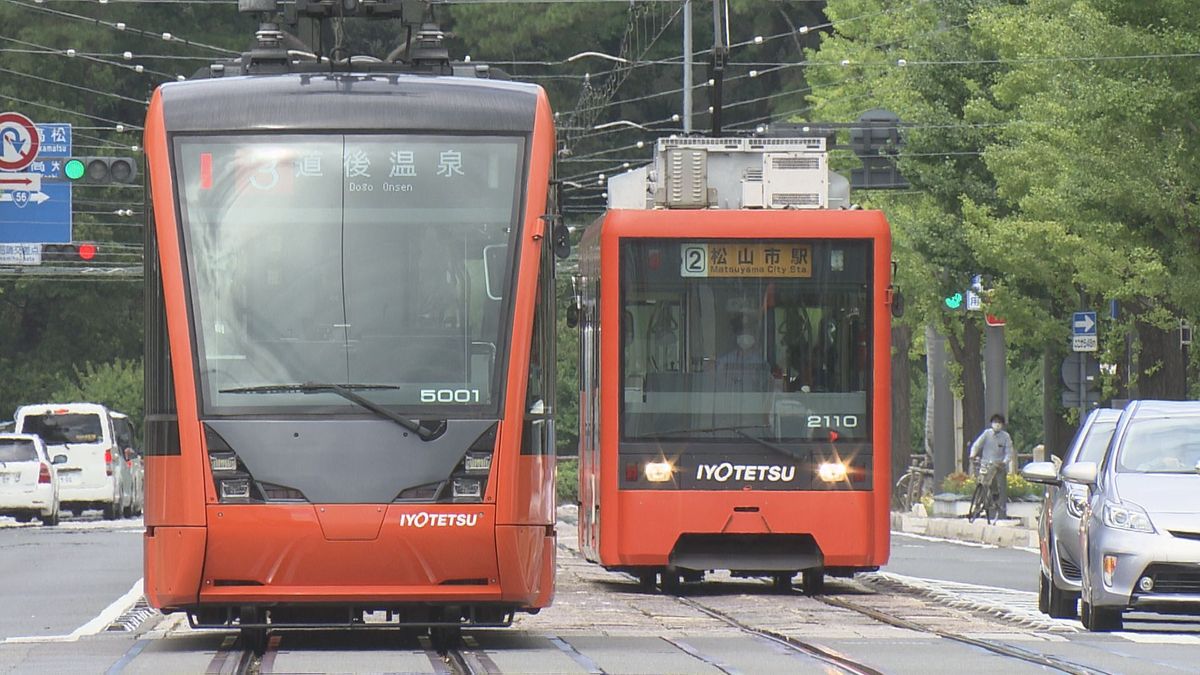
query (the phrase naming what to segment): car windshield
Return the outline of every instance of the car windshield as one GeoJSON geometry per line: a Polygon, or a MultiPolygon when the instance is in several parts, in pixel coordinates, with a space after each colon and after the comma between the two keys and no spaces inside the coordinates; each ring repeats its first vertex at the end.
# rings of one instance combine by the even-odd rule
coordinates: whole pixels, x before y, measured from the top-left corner
{"type": "Polygon", "coordinates": [[[38,459],[35,446],[33,440],[23,439],[0,439],[0,462],[12,462],[35,461],[38,459]]]}
{"type": "Polygon", "coordinates": [[[22,425],[21,433],[35,434],[41,437],[46,444],[89,443],[99,442],[102,437],[101,417],[94,413],[66,413],[60,414],[46,413],[25,416],[22,425]]]}
{"type": "Polygon", "coordinates": [[[306,382],[387,385],[369,394],[375,404],[411,411],[437,407],[482,410],[498,405],[509,304],[509,284],[524,159],[524,141],[516,136],[321,135],[183,137],[176,143],[176,163],[204,409],[235,414],[318,407],[351,413],[359,407],[331,390],[315,393],[280,389],[261,395],[263,385],[306,382]]]}
{"type": "Polygon", "coordinates": [[[1083,445],[1074,461],[1081,462],[1101,462],[1111,439],[1116,424],[1116,420],[1097,420],[1090,428],[1084,440],[1083,445]]]}
{"type": "Polygon", "coordinates": [[[1144,473],[1195,473],[1200,462],[1200,421],[1195,417],[1160,417],[1146,419],[1134,418],[1121,445],[1117,468],[1121,472],[1144,473]]]}

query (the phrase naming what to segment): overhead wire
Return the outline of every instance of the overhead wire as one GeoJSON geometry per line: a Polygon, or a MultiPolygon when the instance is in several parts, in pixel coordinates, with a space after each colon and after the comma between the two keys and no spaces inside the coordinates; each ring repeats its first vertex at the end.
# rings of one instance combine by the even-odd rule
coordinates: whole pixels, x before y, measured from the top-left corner
{"type": "Polygon", "coordinates": [[[182,38],[170,32],[152,32],[130,26],[122,22],[113,22],[46,7],[42,3],[34,4],[17,0],[0,0],[9,4],[24,8],[31,11],[46,13],[92,24],[106,26],[116,31],[164,41],[178,43],[193,47],[208,49],[230,55],[238,55],[239,51],[182,38]]]}

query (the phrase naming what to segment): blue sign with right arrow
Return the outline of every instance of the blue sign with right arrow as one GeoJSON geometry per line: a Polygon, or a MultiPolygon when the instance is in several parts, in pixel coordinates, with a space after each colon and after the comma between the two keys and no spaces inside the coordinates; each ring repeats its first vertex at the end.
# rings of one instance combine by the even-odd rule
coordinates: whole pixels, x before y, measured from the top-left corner
{"type": "Polygon", "coordinates": [[[1072,349],[1076,352],[1093,352],[1098,350],[1097,319],[1097,313],[1093,311],[1083,311],[1073,313],[1071,325],[1072,331],[1072,349]]]}

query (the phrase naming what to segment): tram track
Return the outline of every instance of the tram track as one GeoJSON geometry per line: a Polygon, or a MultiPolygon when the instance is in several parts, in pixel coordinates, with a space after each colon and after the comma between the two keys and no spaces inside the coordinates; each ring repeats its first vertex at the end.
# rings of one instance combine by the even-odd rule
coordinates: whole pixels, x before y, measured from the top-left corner
{"type": "Polygon", "coordinates": [[[815,600],[829,606],[855,612],[885,624],[899,628],[938,636],[942,638],[976,647],[1003,656],[1023,661],[1073,675],[1111,675],[1105,671],[1057,657],[1048,655],[999,641],[977,638],[928,626],[840,597],[825,595],[810,596],[815,600]]]}

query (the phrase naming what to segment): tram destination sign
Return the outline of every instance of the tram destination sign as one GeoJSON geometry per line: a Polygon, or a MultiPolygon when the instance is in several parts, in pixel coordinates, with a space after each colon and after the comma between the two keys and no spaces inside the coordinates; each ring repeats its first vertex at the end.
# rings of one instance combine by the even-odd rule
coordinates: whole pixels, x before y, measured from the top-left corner
{"type": "Polygon", "coordinates": [[[792,242],[778,242],[756,243],[735,242],[731,243],[686,243],[681,246],[681,260],[680,275],[684,277],[769,277],[812,278],[812,245],[792,242]]]}

